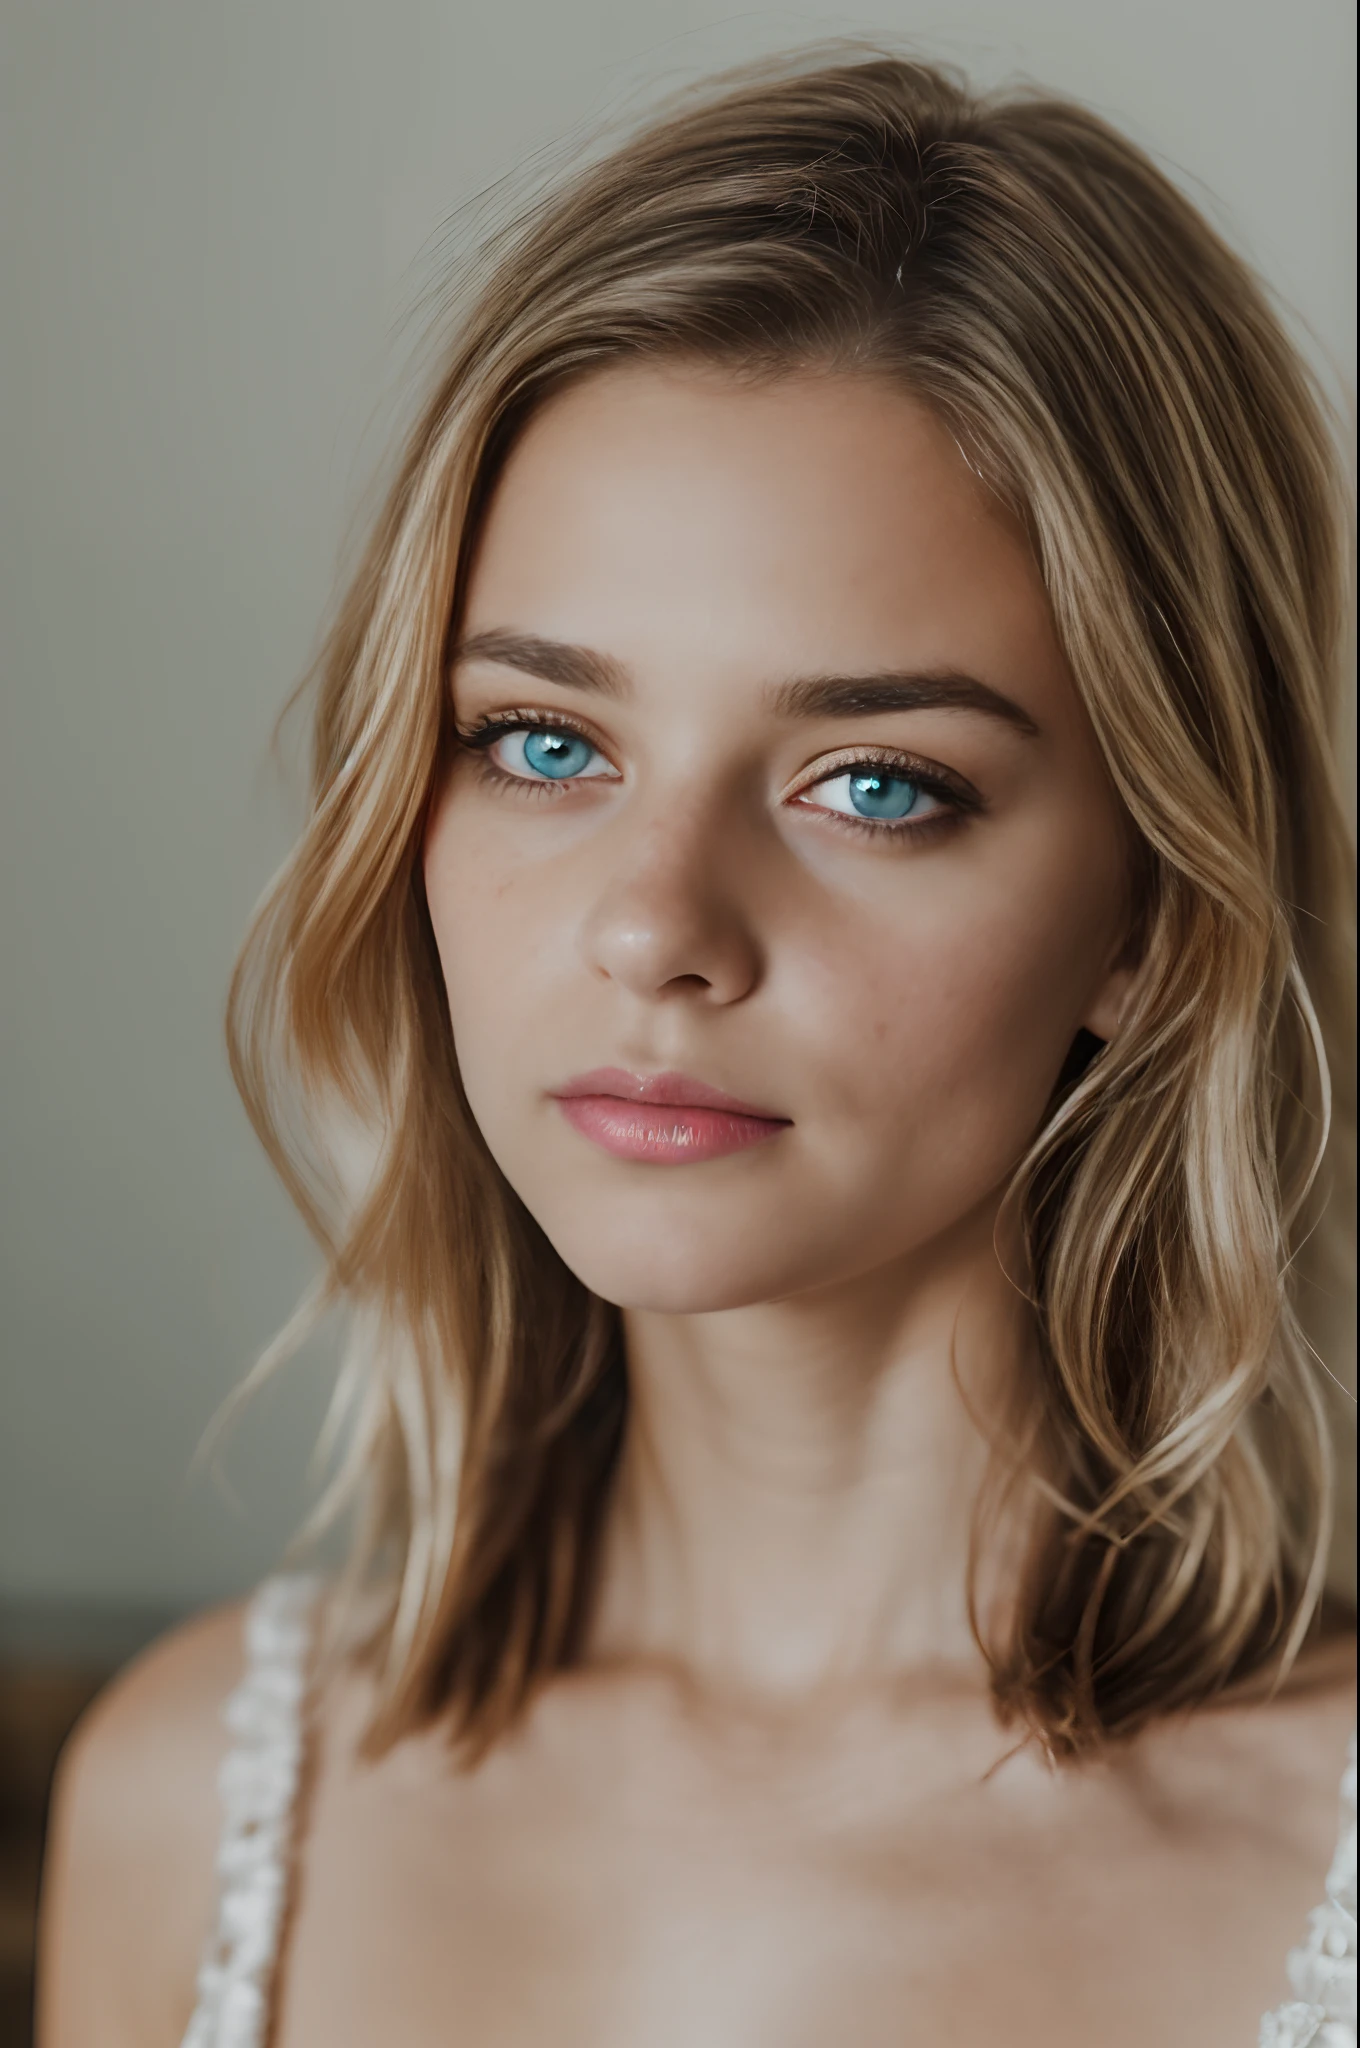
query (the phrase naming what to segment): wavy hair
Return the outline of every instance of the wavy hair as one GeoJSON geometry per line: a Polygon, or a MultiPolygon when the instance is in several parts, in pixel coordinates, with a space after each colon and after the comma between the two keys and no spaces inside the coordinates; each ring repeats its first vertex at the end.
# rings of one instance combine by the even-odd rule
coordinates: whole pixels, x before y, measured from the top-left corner
{"type": "Polygon", "coordinates": [[[1002,1710],[1063,1756],[1251,1677],[1287,1669],[1323,1591],[1332,1479],[1324,1383],[1301,1326],[1299,1261],[1348,1165],[1328,1069],[1348,1030],[1349,858],[1333,763],[1346,598],[1344,495],[1321,402],[1256,279],[1145,155],[1080,106],[1032,93],[977,97],[950,74],[891,56],[860,56],[749,72],[683,101],[535,206],[494,241],[317,666],[310,820],[251,928],[229,999],[233,1069],[251,1118],[325,1255],[316,1299],[354,1312],[348,1444],[329,1501],[360,1499],[351,1573],[376,1588],[374,1747],[439,1713],[471,1754],[506,1729],[540,1679],[578,1655],[629,1397],[618,1316],[567,1271],[493,1162],[464,1098],[423,887],[422,832],[451,742],[447,663],[478,520],[516,433],[563,383],[626,358],[697,358],[760,377],[811,367],[896,379],[945,422],[972,465],[1026,524],[1066,653],[1138,846],[1142,993],[1117,1042],[1076,1047],[1012,1189],[1027,1251],[1042,1380],[1025,1471],[1035,1482],[1017,1598],[975,1623],[1002,1710]],[[369,1147],[360,1186],[334,1140],[338,1113],[369,1147]]]}

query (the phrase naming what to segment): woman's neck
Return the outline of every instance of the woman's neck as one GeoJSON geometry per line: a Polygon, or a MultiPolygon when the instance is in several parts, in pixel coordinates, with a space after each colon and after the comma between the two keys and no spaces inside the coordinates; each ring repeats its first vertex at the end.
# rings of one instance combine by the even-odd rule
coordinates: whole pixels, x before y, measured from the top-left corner
{"type": "Polygon", "coordinates": [[[629,1425],[604,1540],[593,1657],[645,1657],[677,1666],[706,1688],[749,1695],[792,1696],[893,1678],[934,1665],[983,1667],[969,1626],[967,1582],[974,1507],[995,1434],[1013,1405],[1027,1351],[1027,1306],[997,1261],[990,1210],[910,1262],[829,1292],[694,1317],[630,1311],[625,1317],[631,1400],[629,1425]]]}

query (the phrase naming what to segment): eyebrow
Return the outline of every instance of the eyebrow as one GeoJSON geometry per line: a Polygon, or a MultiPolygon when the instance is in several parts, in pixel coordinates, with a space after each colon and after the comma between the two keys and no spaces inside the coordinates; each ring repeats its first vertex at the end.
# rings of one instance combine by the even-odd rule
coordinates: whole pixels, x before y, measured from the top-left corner
{"type": "Polygon", "coordinates": [[[627,695],[631,683],[626,668],[608,657],[587,648],[530,635],[523,635],[501,630],[490,630],[476,634],[454,649],[454,662],[483,661],[513,668],[525,674],[569,688],[614,697],[627,695]]]}
{"type": "Polygon", "coordinates": [[[919,672],[885,672],[855,676],[826,676],[802,678],[782,684],[771,693],[772,708],[785,717],[865,716],[894,711],[943,708],[969,710],[1003,721],[1030,738],[1038,736],[1040,728],[1031,715],[1012,699],[970,674],[950,669],[919,672]]]}
{"type": "MultiPolygon", "coordinates": [[[[924,671],[893,671],[851,676],[826,675],[798,678],[773,687],[767,699],[774,714],[788,718],[860,717],[898,711],[930,709],[965,709],[1000,720],[1030,738],[1041,730],[1029,713],[1009,697],[970,674],[950,669],[924,671]]],[[[611,658],[582,646],[496,629],[476,634],[455,648],[454,662],[481,660],[494,663],[571,689],[618,698],[628,694],[631,680],[625,667],[611,658]]]]}

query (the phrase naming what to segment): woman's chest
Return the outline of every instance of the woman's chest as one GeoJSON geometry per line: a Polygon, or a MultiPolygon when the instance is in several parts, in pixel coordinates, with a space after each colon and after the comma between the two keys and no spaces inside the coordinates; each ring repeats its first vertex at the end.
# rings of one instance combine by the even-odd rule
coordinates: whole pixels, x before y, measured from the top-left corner
{"type": "Polygon", "coordinates": [[[481,1782],[378,1771],[331,1787],[315,1804],[288,1954],[277,2048],[343,2048],[384,2038],[412,2048],[552,2043],[557,2048],[818,2048],[825,2043],[1008,2043],[1013,2048],[1215,2047],[1253,2039],[1259,2014],[1283,1995],[1283,1957],[1318,1897],[1325,1850],[1313,1866],[1264,1831],[1217,1816],[1161,1814],[1107,1782],[1007,1789],[964,1781],[905,1792],[884,1755],[787,1783],[777,1773],[715,1774],[621,1749],[612,1774],[606,1756],[588,1758],[577,1772],[500,1769],[481,1782]]]}

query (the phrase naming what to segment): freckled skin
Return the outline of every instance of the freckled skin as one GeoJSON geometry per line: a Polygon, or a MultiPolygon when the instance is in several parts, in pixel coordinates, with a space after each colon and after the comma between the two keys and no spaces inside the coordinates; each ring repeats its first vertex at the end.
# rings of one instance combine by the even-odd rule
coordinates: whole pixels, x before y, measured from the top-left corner
{"type": "Polygon", "coordinates": [[[429,833],[425,873],[463,1074],[475,1113],[499,1163],[568,1263],[602,1295],[628,1306],[690,1311],[736,1306],[836,1283],[921,1248],[991,1199],[1033,1132],[1077,1028],[1111,1029],[1123,989],[1124,831],[1022,534],[972,476],[948,434],[911,399],[864,380],[793,379],[754,391],[693,373],[614,371],[559,399],[527,432],[498,489],[471,579],[465,635],[504,628],[601,650],[632,674],[628,698],[599,701],[480,660],[458,665],[453,689],[461,722],[525,707],[581,715],[619,774],[532,797],[487,786],[469,761],[452,776],[429,833]],[[793,1119],[778,1143],[677,1174],[605,1159],[566,1126],[549,1092],[575,1073],[604,1065],[685,1071],[793,1119]],[[985,808],[943,839],[872,838],[780,796],[816,756],[859,743],[906,748],[969,779],[985,808]],[[971,672],[1018,702],[1040,729],[1033,739],[974,711],[935,709],[790,724],[765,709],[767,687],[793,675],[948,668],[971,672]]]}

